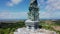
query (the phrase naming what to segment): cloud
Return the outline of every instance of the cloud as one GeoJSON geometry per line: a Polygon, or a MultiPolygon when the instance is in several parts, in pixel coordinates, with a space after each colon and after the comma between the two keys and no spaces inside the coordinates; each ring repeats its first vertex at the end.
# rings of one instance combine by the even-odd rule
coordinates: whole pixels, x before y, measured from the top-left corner
{"type": "Polygon", "coordinates": [[[23,1],[21,0],[11,0],[7,2],[7,6],[13,6],[18,4],[23,1]]]}
{"type": "Polygon", "coordinates": [[[39,0],[38,3],[39,1],[39,6],[44,7],[45,10],[49,11],[53,11],[60,10],[60,0],[39,0]]]}
{"type": "MultiPolygon", "coordinates": [[[[28,19],[28,15],[27,12],[15,12],[3,11],[4,12],[0,12],[0,19],[28,19]]],[[[45,12],[41,11],[38,13],[40,13],[39,17],[42,19],[59,19],[60,17],[60,12],[57,12],[57,11],[53,13],[54,12],[45,12]]]]}
{"type": "Polygon", "coordinates": [[[40,17],[42,19],[49,19],[53,17],[55,17],[50,14],[52,13],[44,12],[40,12],[39,18],[40,17]]]}
{"type": "Polygon", "coordinates": [[[43,19],[60,19],[60,12],[54,11],[56,12],[46,12],[40,11],[40,13],[39,17],[43,19]]]}
{"type": "Polygon", "coordinates": [[[51,11],[53,11],[60,10],[60,0],[48,0],[47,3],[47,5],[45,9],[51,11]]]}
{"type": "Polygon", "coordinates": [[[7,12],[4,11],[0,13],[0,18],[3,19],[23,19],[27,18],[27,12],[9,12],[5,11],[7,12]]]}
{"type": "MultiPolygon", "coordinates": [[[[11,12],[7,10],[2,10],[4,11],[0,12],[0,19],[28,19],[28,14],[27,13],[29,12],[11,12]]],[[[39,13],[39,18],[44,19],[60,19],[60,11],[58,11],[52,12],[54,11],[50,12],[46,11],[47,12],[43,11],[39,11],[40,15],[39,13]]]]}
{"type": "Polygon", "coordinates": [[[55,19],[60,19],[60,0],[39,0],[38,3],[40,7],[40,9],[44,10],[46,11],[40,11],[40,18],[46,18],[50,19],[48,18],[55,19]]]}
{"type": "Polygon", "coordinates": [[[17,4],[21,2],[23,0],[12,0],[10,1],[14,4],[17,4]]]}
{"type": "Polygon", "coordinates": [[[6,5],[9,6],[13,6],[14,4],[9,2],[8,1],[6,5]]]}

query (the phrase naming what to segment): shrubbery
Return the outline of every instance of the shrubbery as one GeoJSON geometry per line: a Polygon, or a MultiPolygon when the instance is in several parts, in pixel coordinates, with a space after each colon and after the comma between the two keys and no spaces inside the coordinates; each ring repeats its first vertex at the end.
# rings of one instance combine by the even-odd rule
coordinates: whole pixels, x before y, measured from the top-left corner
{"type": "MultiPolygon", "coordinates": [[[[0,34],[13,34],[14,31],[18,28],[25,27],[24,21],[18,21],[20,22],[12,23],[5,23],[1,24],[2,26],[0,29],[0,34]],[[3,26],[3,24],[4,24],[4,25],[3,26]]],[[[59,33],[60,33],[60,31],[58,31],[54,30],[51,26],[55,26],[56,24],[57,23],[53,24],[47,24],[43,21],[40,21],[39,25],[40,27],[41,29],[41,27],[49,30],[53,30],[59,33]]]]}

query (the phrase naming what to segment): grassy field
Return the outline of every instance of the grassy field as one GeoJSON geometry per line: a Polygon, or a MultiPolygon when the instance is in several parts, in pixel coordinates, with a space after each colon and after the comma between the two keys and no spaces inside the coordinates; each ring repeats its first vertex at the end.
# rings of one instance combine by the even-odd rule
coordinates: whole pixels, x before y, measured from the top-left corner
{"type": "MultiPolygon", "coordinates": [[[[13,34],[14,31],[18,28],[25,27],[24,21],[20,21],[16,23],[4,23],[0,24],[3,25],[0,29],[0,34],[13,34]]],[[[60,29],[58,30],[53,28],[57,26],[58,27],[59,26],[60,27],[59,23],[54,23],[50,21],[40,21],[39,26],[39,27],[43,26],[41,27],[44,28],[48,30],[52,30],[55,31],[60,34],[60,29]]]]}

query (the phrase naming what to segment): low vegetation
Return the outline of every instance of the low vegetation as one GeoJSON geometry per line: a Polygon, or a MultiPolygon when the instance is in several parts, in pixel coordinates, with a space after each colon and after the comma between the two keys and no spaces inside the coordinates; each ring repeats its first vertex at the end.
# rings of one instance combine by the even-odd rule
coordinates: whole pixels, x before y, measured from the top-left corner
{"type": "MultiPolygon", "coordinates": [[[[14,31],[18,28],[25,27],[24,21],[18,21],[20,22],[12,23],[1,23],[0,26],[0,34],[13,34],[14,31]]],[[[54,27],[57,27],[59,26],[60,27],[59,23],[60,25],[59,21],[54,21],[48,20],[50,21],[45,20],[47,21],[41,20],[43,21],[40,21],[39,25],[41,28],[41,25],[43,29],[44,28],[48,30],[52,30],[55,31],[60,34],[60,29],[58,30],[54,27]]]]}

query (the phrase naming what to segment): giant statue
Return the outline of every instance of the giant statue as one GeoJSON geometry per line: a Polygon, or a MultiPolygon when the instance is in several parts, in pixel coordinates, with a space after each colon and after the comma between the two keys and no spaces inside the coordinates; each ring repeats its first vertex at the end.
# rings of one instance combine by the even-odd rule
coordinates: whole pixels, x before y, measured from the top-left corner
{"type": "Polygon", "coordinates": [[[39,18],[39,10],[37,0],[31,0],[30,3],[28,15],[28,21],[27,19],[25,23],[28,28],[31,29],[33,28],[36,29],[38,28],[39,18]]]}

